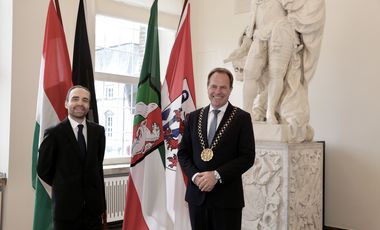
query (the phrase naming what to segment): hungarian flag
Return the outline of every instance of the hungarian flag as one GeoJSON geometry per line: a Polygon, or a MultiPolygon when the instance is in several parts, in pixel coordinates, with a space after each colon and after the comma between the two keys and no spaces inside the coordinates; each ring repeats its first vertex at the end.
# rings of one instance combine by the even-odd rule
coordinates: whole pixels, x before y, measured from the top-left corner
{"type": "Polygon", "coordinates": [[[155,0],[151,8],[145,52],[138,87],[136,102],[136,110],[134,120],[132,153],[130,173],[127,190],[123,229],[124,230],[172,229],[169,217],[167,213],[166,206],[165,171],[165,164],[164,139],[162,131],[161,102],[160,87],[160,70],[158,36],[157,13],[157,0],[155,0]]]}
{"type": "Polygon", "coordinates": [[[81,85],[88,88],[91,94],[90,109],[87,115],[88,119],[97,123],[98,123],[98,114],[96,98],[94,83],[94,79],[92,63],[91,55],[88,38],[86,22],[84,6],[83,0],[80,0],[79,3],[76,27],[74,46],[73,59],[73,63],[72,80],[74,85],[81,85]]]}
{"type": "Polygon", "coordinates": [[[46,230],[53,229],[51,206],[51,188],[38,177],[36,170],[38,155],[38,150],[39,146],[42,141],[45,129],[56,124],[62,120],[68,115],[64,105],[67,91],[72,86],[70,62],[63,27],[52,0],[50,0],[47,16],[40,72],[38,96],[37,104],[36,121],[34,135],[32,161],[32,185],[35,190],[35,202],[33,230],[46,230]]]}
{"type": "Polygon", "coordinates": [[[165,160],[166,162],[167,198],[168,212],[174,224],[174,229],[179,229],[184,230],[191,229],[187,203],[185,200],[186,185],[188,179],[182,171],[178,162],[177,154],[179,145],[184,131],[184,122],[186,115],[195,110],[196,105],[192,58],[192,53],[190,27],[190,3],[187,3],[187,8],[181,18],[183,19],[180,23],[180,28],[173,46],[170,57],[164,84],[162,90],[162,105],[163,111],[162,115],[166,154],[165,160]]]}

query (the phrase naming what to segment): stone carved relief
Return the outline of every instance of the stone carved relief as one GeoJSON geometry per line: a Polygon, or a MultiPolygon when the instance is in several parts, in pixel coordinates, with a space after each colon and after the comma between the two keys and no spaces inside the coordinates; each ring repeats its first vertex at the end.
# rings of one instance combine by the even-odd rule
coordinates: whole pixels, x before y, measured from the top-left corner
{"type": "Polygon", "coordinates": [[[318,230],[322,229],[323,205],[323,149],[321,144],[298,144],[292,145],[272,143],[264,146],[259,144],[256,147],[256,157],[254,166],[247,171],[243,176],[243,182],[245,201],[245,205],[242,215],[242,230],[309,230],[313,229],[318,230]]]}
{"type": "Polygon", "coordinates": [[[243,175],[243,181],[244,187],[246,208],[243,209],[243,222],[242,229],[255,229],[259,230],[274,229],[278,229],[278,226],[282,224],[280,220],[279,216],[283,207],[281,199],[282,199],[281,195],[282,171],[283,170],[282,165],[282,155],[280,151],[261,150],[257,150],[255,163],[253,167],[243,175]]]}
{"type": "Polygon", "coordinates": [[[323,158],[322,151],[317,149],[311,150],[297,150],[292,153],[290,161],[291,166],[289,172],[289,219],[289,229],[295,230],[302,229],[322,229],[322,207],[323,193],[322,195],[323,187],[321,178],[322,176],[322,162],[323,158]]]}

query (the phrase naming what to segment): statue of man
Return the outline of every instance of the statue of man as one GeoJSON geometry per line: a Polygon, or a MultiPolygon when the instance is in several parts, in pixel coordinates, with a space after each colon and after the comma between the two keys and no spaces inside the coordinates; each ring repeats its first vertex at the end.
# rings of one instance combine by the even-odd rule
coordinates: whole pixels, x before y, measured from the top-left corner
{"type": "Polygon", "coordinates": [[[308,83],[314,73],[319,54],[322,33],[324,22],[324,0],[253,0],[253,15],[251,20],[240,40],[240,47],[231,53],[225,62],[232,61],[236,72],[241,74],[244,81],[243,88],[243,108],[251,113],[254,121],[264,121],[269,124],[289,124],[294,136],[301,132],[301,136],[298,141],[309,139],[305,137],[308,131],[309,111],[307,96],[307,89],[308,83]]]}

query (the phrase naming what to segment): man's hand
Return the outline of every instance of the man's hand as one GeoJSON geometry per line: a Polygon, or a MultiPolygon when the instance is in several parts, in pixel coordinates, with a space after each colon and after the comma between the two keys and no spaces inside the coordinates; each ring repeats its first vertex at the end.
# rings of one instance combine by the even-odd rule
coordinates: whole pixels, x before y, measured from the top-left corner
{"type": "Polygon", "coordinates": [[[214,187],[218,181],[216,179],[213,171],[205,171],[207,172],[203,172],[199,173],[195,179],[195,183],[201,191],[206,192],[210,192],[214,187]]]}

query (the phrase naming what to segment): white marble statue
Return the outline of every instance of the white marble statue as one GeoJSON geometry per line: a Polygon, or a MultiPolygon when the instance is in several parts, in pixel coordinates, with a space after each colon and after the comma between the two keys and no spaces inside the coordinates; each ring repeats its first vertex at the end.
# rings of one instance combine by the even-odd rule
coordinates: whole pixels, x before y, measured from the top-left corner
{"type": "Polygon", "coordinates": [[[238,80],[244,80],[243,93],[244,102],[243,108],[251,113],[254,121],[260,121],[269,124],[287,124],[289,129],[289,142],[311,141],[313,137],[313,131],[309,124],[308,85],[315,71],[319,54],[325,18],[325,5],[324,0],[253,0],[253,15],[250,23],[245,30],[240,39],[238,48],[232,52],[225,62],[232,62],[238,80]]]}

